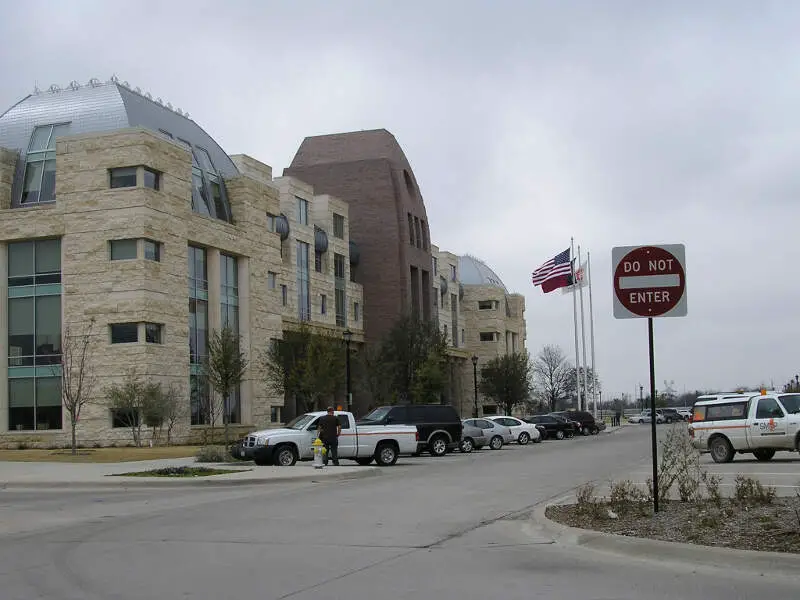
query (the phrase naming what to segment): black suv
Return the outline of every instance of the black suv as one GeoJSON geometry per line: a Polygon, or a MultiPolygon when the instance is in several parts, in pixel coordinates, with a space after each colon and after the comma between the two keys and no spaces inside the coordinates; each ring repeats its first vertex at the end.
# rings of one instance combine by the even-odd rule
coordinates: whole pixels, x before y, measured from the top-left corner
{"type": "Polygon", "coordinates": [[[580,432],[584,435],[597,434],[600,430],[592,414],[586,411],[572,410],[565,411],[559,412],[553,414],[563,417],[580,424],[580,432]]]}
{"type": "Polygon", "coordinates": [[[378,407],[359,420],[360,424],[369,425],[392,424],[416,425],[419,433],[418,452],[427,451],[433,456],[444,456],[447,451],[458,447],[462,438],[463,424],[455,407],[448,405],[428,404],[430,405],[399,405],[378,407]]]}

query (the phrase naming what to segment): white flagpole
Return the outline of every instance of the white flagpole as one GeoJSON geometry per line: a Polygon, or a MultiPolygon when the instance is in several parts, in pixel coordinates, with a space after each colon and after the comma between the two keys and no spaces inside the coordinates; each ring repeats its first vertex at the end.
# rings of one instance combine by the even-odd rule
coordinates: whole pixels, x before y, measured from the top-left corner
{"type": "MultiPolygon", "coordinates": [[[[573,310],[574,324],[576,377],[576,388],[578,407],[580,410],[581,404],[580,373],[579,353],[578,332],[576,293],[575,286],[573,285],[572,293],[573,295],[573,310]]],[[[570,255],[572,282],[574,285],[575,281],[574,248],[574,239],[571,237],[571,246],[570,255]]]]}
{"type": "MultiPolygon", "coordinates": [[[[585,323],[583,285],[579,285],[581,325],[581,343],[582,351],[583,373],[584,397],[583,395],[585,406],[581,406],[581,410],[588,410],[588,381],[585,330],[585,323]]],[[[581,261],[581,252],[580,245],[578,245],[578,269],[582,268],[581,261]]]]}
{"type": "Polygon", "coordinates": [[[592,399],[594,406],[593,416],[596,420],[597,417],[596,386],[597,383],[595,369],[595,346],[593,320],[593,310],[592,293],[591,274],[590,253],[587,251],[587,270],[588,284],[589,302],[590,324],[591,363],[592,381],[592,399]]]}

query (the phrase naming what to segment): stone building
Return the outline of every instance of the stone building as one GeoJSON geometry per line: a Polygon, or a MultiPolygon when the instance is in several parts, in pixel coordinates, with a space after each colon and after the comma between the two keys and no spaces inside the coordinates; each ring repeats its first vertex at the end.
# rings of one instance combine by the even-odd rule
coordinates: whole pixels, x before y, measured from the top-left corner
{"type": "MultiPolygon", "coordinates": [[[[351,265],[347,204],[329,196],[316,196],[309,186],[273,180],[270,167],[244,155],[230,156],[199,126],[185,114],[115,80],[104,83],[94,80],[29,95],[0,116],[0,281],[0,348],[9,358],[0,362],[0,444],[54,446],[67,442],[69,426],[60,391],[63,347],[78,335],[90,333],[89,367],[97,379],[91,403],[84,408],[77,428],[80,443],[128,442],[129,433],[120,427],[106,400],[105,390],[132,369],[145,379],[176,386],[185,402],[174,435],[179,440],[197,439],[210,420],[199,374],[210,332],[226,325],[238,330],[250,364],[244,380],[225,409],[228,419],[244,429],[281,421],[284,401],[270,393],[258,355],[292,323],[306,319],[323,327],[344,329],[322,306],[342,286],[348,311],[356,312],[363,303],[361,286],[349,280],[347,266],[351,265]],[[326,266],[345,256],[344,284],[331,272],[317,273],[312,262],[325,236],[329,247],[320,252],[326,266]],[[300,214],[299,197],[308,203],[300,214]]],[[[361,314],[344,322],[362,340],[361,314]]]]}

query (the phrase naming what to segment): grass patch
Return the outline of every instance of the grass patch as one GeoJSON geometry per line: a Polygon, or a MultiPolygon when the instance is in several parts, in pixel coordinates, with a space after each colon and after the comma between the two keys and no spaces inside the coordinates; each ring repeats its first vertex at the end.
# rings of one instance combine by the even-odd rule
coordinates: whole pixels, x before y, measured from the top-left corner
{"type": "MultiPolygon", "coordinates": [[[[204,467],[180,466],[178,467],[171,467],[155,469],[145,471],[124,473],[111,475],[112,476],[143,477],[167,477],[186,478],[203,477],[231,473],[238,473],[246,470],[234,469],[223,469],[204,467]]],[[[246,469],[247,472],[252,469],[246,469]]]]}
{"type": "Polygon", "coordinates": [[[77,454],[73,456],[70,449],[46,449],[0,450],[0,461],[45,462],[105,463],[191,457],[197,454],[199,448],[195,446],[166,446],[162,447],[122,447],[118,448],[112,447],[85,449],[78,449],[77,454]]]}

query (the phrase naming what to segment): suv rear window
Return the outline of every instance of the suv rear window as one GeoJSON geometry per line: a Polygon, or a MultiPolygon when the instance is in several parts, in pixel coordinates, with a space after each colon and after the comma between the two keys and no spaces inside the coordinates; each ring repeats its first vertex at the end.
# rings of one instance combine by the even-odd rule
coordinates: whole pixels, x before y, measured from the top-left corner
{"type": "Polygon", "coordinates": [[[737,402],[699,406],[695,406],[694,411],[694,421],[701,421],[706,420],[710,421],[744,419],[747,412],[748,401],[743,402],[737,402]]]}

